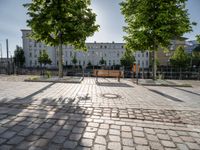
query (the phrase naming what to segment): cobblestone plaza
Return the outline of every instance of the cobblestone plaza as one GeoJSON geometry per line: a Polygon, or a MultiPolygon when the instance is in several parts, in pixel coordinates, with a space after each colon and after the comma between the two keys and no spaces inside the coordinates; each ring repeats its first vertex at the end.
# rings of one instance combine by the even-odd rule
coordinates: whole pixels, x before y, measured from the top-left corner
{"type": "Polygon", "coordinates": [[[22,149],[37,150],[44,149],[61,150],[70,149],[85,150],[89,149],[100,150],[108,149],[117,150],[134,150],[163,149],[167,150],[178,149],[182,150],[193,149],[200,149],[200,81],[192,82],[193,88],[174,87],[146,86],[146,87],[133,84],[132,80],[122,79],[120,83],[115,79],[100,78],[97,83],[95,78],[85,78],[81,84],[63,83],[44,83],[22,82],[23,78],[19,76],[14,79],[10,79],[6,77],[0,77],[0,149],[4,150],[11,149],[22,149]]]}

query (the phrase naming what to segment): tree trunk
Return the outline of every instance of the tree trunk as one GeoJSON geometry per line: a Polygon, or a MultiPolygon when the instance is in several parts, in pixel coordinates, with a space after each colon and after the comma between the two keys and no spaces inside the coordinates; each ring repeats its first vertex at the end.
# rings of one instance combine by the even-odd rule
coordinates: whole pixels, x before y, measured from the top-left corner
{"type": "Polygon", "coordinates": [[[63,61],[62,58],[63,60],[62,55],[62,36],[60,32],[59,39],[59,45],[58,52],[58,56],[59,62],[58,60],[59,66],[59,78],[63,78],[63,64],[62,63],[63,61]]]}
{"type": "Polygon", "coordinates": [[[157,57],[157,53],[155,49],[153,52],[153,80],[157,80],[156,79],[157,65],[157,61],[156,63],[157,57]]]}

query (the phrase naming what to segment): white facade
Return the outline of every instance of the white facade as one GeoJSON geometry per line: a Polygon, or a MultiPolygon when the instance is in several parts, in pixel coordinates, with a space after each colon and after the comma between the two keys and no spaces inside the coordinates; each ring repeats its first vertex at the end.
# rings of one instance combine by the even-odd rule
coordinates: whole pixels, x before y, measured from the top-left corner
{"type": "MultiPolygon", "coordinates": [[[[88,50],[89,51],[85,52],[74,50],[72,46],[63,46],[63,61],[64,65],[73,65],[72,60],[72,58],[75,54],[78,62],[77,65],[86,66],[90,61],[92,65],[100,65],[99,62],[100,61],[102,57],[106,62],[106,66],[120,65],[120,60],[122,56],[125,51],[124,47],[124,43],[99,43],[93,42],[95,43],[86,43],[88,50]]],[[[35,67],[39,66],[38,59],[40,51],[44,50],[45,49],[49,55],[52,61],[52,64],[48,67],[56,68],[58,65],[58,57],[57,48],[48,46],[30,39],[27,37],[31,30],[22,30],[23,47],[25,55],[25,66],[28,67],[35,67]]],[[[149,52],[147,51],[143,53],[139,52],[134,53],[137,64],[140,64],[141,67],[148,68],[149,66],[149,52]]]]}

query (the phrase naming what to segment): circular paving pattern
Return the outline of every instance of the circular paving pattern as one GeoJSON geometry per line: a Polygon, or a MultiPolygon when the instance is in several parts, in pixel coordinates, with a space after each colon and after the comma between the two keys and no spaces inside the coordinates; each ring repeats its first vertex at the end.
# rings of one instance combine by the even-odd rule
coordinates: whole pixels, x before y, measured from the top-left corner
{"type": "Polygon", "coordinates": [[[122,98],[121,97],[121,96],[117,94],[107,93],[100,95],[105,98],[112,99],[122,98]]]}

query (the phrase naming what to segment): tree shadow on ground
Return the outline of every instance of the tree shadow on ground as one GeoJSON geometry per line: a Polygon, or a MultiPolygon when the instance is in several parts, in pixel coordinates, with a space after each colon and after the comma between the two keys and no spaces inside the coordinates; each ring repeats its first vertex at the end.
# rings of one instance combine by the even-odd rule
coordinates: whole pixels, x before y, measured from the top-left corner
{"type": "Polygon", "coordinates": [[[90,119],[89,114],[91,114],[90,110],[84,109],[76,105],[76,97],[59,97],[58,99],[44,98],[37,103],[37,99],[33,97],[43,92],[48,92],[48,89],[56,83],[53,83],[23,98],[19,99],[14,99],[11,105],[4,103],[4,107],[0,109],[0,119],[1,117],[0,126],[0,137],[2,140],[0,145],[0,149],[80,149],[84,149],[83,145],[87,147],[88,142],[81,139],[85,130],[92,130],[92,127],[87,127],[87,120],[90,119]]]}
{"type": "Polygon", "coordinates": [[[113,87],[134,87],[130,85],[125,83],[121,83],[107,82],[100,82],[96,81],[96,85],[100,86],[113,87]]]}

